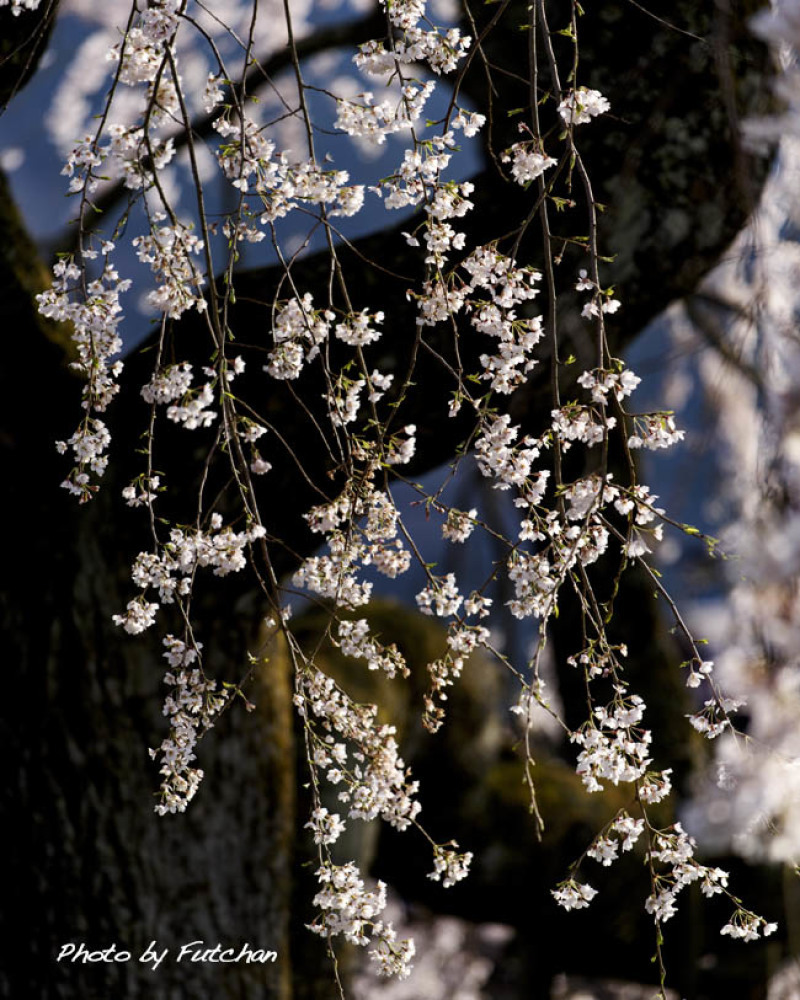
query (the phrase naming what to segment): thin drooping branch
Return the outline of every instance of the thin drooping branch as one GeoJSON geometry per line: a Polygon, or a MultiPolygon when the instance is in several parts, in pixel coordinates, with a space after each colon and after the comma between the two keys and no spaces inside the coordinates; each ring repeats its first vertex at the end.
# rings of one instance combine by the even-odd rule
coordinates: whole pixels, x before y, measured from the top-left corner
{"type": "MultiPolygon", "coordinates": [[[[294,50],[298,59],[304,59],[346,45],[356,45],[378,35],[386,23],[382,14],[378,7],[373,13],[361,18],[321,28],[295,42],[294,50]]],[[[230,97],[237,107],[241,105],[242,95],[254,95],[276,75],[292,66],[293,50],[288,46],[261,58],[255,58],[245,74],[242,83],[232,83],[230,97]]],[[[103,219],[117,209],[132,194],[121,180],[102,188],[92,202],[95,225],[102,226],[103,219]]],[[[214,123],[218,116],[218,111],[196,116],[189,127],[180,127],[170,137],[177,153],[186,147],[192,137],[196,140],[205,140],[214,135],[214,123]]],[[[72,229],[58,237],[52,243],[52,254],[74,250],[78,234],[72,229]]]]}

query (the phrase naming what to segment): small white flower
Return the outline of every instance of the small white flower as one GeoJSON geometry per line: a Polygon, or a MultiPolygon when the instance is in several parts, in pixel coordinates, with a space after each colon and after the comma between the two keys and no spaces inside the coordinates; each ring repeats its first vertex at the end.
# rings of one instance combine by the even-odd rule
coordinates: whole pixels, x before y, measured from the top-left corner
{"type": "Polygon", "coordinates": [[[610,110],[610,105],[608,101],[599,91],[582,87],[567,95],[560,103],[558,109],[559,114],[567,125],[576,125],[586,123],[595,117],[610,110]]]}
{"type": "Polygon", "coordinates": [[[587,884],[583,884],[571,879],[563,883],[555,890],[551,890],[551,894],[559,905],[568,910],[586,908],[597,894],[597,890],[587,884]]]}

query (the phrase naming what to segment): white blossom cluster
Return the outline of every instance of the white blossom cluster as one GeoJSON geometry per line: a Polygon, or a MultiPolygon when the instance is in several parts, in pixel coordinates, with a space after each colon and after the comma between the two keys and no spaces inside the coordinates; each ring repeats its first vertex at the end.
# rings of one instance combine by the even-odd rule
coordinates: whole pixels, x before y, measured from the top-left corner
{"type": "Polygon", "coordinates": [[[676,429],[674,415],[670,413],[657,413],[635,417],[634,421],[636,433],[629,437],[627,445],[631,448],[644,448],[650,450],[665,449],[684,439],[685,431],[676,429]]]}
{"type": "Polygon", "coordinates": [[[643,716],[644,704],[637,695],[625,696],[625,691],[618,691],[617,699],[608,707],[601,706],[593,710],[594,719],[572,734],[570,740],[581,748],[576,769],[589,793],[601,791],[606,780],[615,785],[625,782],[633,783],[643,779],[643,783],[652,789],[646,796],[649,802],[658,801],[666,795],[670,787],[668,781],[663,782],[657,790],[653,779],[645,776],[651,760],[649,753],[652,733],[637,726],[643,716]]]}
{"type": "Polygon", "coordinates": [[[11,12],[14,16],[18,16],[25,10],[35,11],[39,6],[42,0],[0,0],[0,7],[11,5],[11,12]]]}
{"type": "Polygon", "coordinates": [[[377,342],[382,335],[377,328],[384,322],[384,314],[381,310],[371,314],[364,310],[360,312],[352,314],[343,318],[342,322],[337,323],[334,330],[335,336],[344,343],[355,347],[368,345],[377,342]]]}
{"type": "Polygon", "coordinates": [[[587,851],[587,856],[595,860],[603,866],[608,867],[618,858],[620,849],[624,852],[631,851],[644,830],[645,822],[643,818],[634,819],[623,809],[612,823],[605,834],[597,837],[587,851]]]}
{"type": "Polygon", "coordinates": [[[428,663],[427,668],[431,681],[430,690],[424,695],[424,713],[422,719],[423,724],[429,732],[434,733],[440,729],[445,720],[445,711],[443,703],[448,699],[447,689],[455,683],[461,675],[463,669],[464,657],[449,652],[443,656],[428,663]]]}
{"type": "Polygon", "coordinates": [[[614,499],[614,506],[619,513],[629,516],[628,536],[623,546],[623,551],[631,558],[640,557],[651,551],[647,540],[658,542],[663,538],[663,521],[650,526],[653,522],[665,514],[665,510],[653,504],[659,498],[651,494],[649,487],[643,484],[635,484],[627,492],[622,492],[614,499]]]}
{"type": "Polygon", "coordinates": [[[721,934],[745,941],[753,941],[758,939],[759,933],[764,937],[768,937],[777,930],[778,924],[773,922],[769,923],[762,917],[748,910],[738,907],[729,921],[721,930],[721,934]]]}
{"type": "MultiPolygon", "coordinates": [[[[411,205],[423,204],[426,219],[418,228],[428,252],[424,259],[426,264],[443,267],[452,251],[464,249],[466,235],[453,227],[449,220],[463,217],[474,207],[469,198],[475,188],[472,182],[443,181],[441,175],[451,160],[451,149],[455,144],[454,132],[450,130],[439,136],[434,136],[424,144],[416,144],[413,150],[406,149],[403,162],[395,173],[382,182],[385,190],[377,189],[377,193],[384,197],[386,209],[398,209],[411,205]]],[[[417,234],[405,233],[406,241],[412,247],[421,246],[417,234]]],[[[422,305],[433,292],[429,282],[423,296],[415,296],[422,305]]],[[[443,315],[432,321],[437,323],[448,316],[443,315]]]]}
{"type": "Polygon", "coordinates": [[[746,702],[742,699],[722,698],[706,700],[702,709],[688,717],[691,725],[697,731],[709,739],[714,739],[721,735],[731,724],[729,716],[739,710],[746,702]]]}
{"type": "Polygon", "coordinates": [[[341,372],[336,378],[332,391],[326,393],[325,398],[328,405],[331,422],[335,427],[341,427],[356,420],[361,406],[361,393],[366,385],[366,378],[359,378],[354,380],[341,372]]]}
{"type": "Polygon", "coordinates": [[[630,396],[642,380],[627,368],[619,372],[598,369],[584,372],[577,380],[579,385],[588,390],[594,403],[605,404],[611,395],[618,401],[630,396]]]}
{"type": "MultiPolygon", "coordinates": [[[[365,310],[344,315],[338,323],[336,314],[328,309],[314,309],[312,294],[306,293],[300,298],[294,298],[279,307],[276,313],[272,330],[274,345],[268,353],[269,361],[263,368],[272,377],[281,380],[294,380],[300,376],[305,365],[319,355],[320,349],[333,331],[336,338],[349,345],[356,347],[374,343],[380,339],[381,334],[378,329],[384,317],[382,312],[369,313],[365,310]]],[[[328,394],[334,426],[341,426],[355,419],[359,411],[361,389],[369,382],[370,390],[368,397],[372,402],[377,401],[391,384],[393,377],[376,369],[362,379],[353,379],[341,372],[336,380],[337,391],[328,394]]]]}
{"type": "Polygon", "coordinates": [[[325,807],[318,806],[312,810],[311,818],[305,827],[313,830],[314,843],[328,845],[333,844],[345,830],[345,825],[338,814],[329,812],[325,807]]]}
{"type": "MultiPolygon", "coordinates": [[[[523,382],[536,363],[533,351],[543,335],[541,317],[518,317],[517,308],[538,295],[537,283],[541,280],[541,273],[530,267],[518,268],[512,259],[498,252],[495,246],[482,246],[473,251],[460,265],[471,277],[467,283],[453,273],[448,279],[439,278],[426,284],[423,295],[417,296],[420,324],[426,326],[452,321],[452,317],[462,310],[470,315],[470,323],[480,333],[498,339],[498,353],[481,355],[480,361],[484,369],[483,378],[490,381],[493,390],[508,395],[523,382]]],[[[459,249],[464,243],[448,224],[433,225],[429,222],[424,238],[433,253],[425,260],[442,267],[451,248],[459,249]]],[[[470,204],[453,199],[459,197],[457,188],[449,187],[444,191],[451,199],[446,212],[458,214],[470,204]]],[[[458,413],[461,405],[457,402],[449,409],[452,417],[458,413]]]]}
{"type": "Polygon", "coordinates": [[[110,433],[105,423],[97,418],[86,417],[67,441],[56,441],[56,448],[62,455],[70,448],[77,464],[61,485],[71,493],[79,497],[82,502],[90,498],[91,494],[97,487],[90,484],[90,476],[86,469],[98,476],[102,475],[107,467],[108,461],[107,449],[110,442],[110,433]]]}
{"type": "MultiPolygon", "coordinates": [[[[520,429],[512,425],[508,414],[483,417],[480,426],[481,432],[474,445],[478,469],[499,489],[514,489],[518,494],[514,504],[525,512],[519,528],[519,540],[545,543],[534,554],[521,547],[513,550],[507,564],[509,578],[514,587],[514,598],[508,603],[512,614],[521,619],[533,616],[544,621],[555,611],[558,590],[575,564],[589,565],[607,551],[610,535],[606,510],[611,505],[630,521],[623,551],[631,558],[649,553],[648,538],[661,539],[664,525],[651,523],[664,512],[655,506],[647,488],[638,485],[625,492],[613,484],[609,475],[604,483],[595,475],[561,487],[564,517],[556,510],[545,512],[539,510],[547,485],[550,470],[534,471],[534,464],[551,441],[546,438],[537,440],[527,437],[517,444],[520,429]]],[[[618,369],[584,372],[577,382],[593,396],[591,407],[573,401],[552,412],[551,430],[563,452],[577,441],[589,446],[600,443],[617,422],[605,413],[610,397],[621,403],[636,387],[640,379],[622,366],[618,369]]],[[[470,267],[480,266],[481,258],[470,260],[470,267]]]]}
{"type": "Polygon", "coordinates": [[[628,653],[627,648],[624,644],[616,647],[611,647],[599,642],[592,642],[586,649],[567,658],[567,663],[574,668],[582,668],[588,681],[601,677],[613,677],[621,659],[627,657],[628,653]]]}
{"type": "Polygon", "coordinates": [[[243,193],[256,195],[263,209],[260,219],[262,225],[284,217],[300,205],[314,204],[327,206],[327,217],[352,216],[361,210],[364,198],[364,185],[348,185],[349,176],[346,171],[321,169],[315,162],[307,161],[292,164],[284,152],[276,153],[275,142],[264,137],[263,132],[250,117],[238,122],[224,114],[215,121],[214,127],[224,141],[217,151],[217,158],[225,176],[243,193]]]}
{"type": "Polygon", "coordinates": [[[320,346],[328,337],[331,323],[336,316],[329,310],[313,310],[313,297],[308,292],[300,299],[291,299],[277,311],[272,330],[275,345],[269,352],[269,363],[263,367],[272,377],[281,380],[293,380],[299,376],[305,363],[314,359],[319,353],[320,346]]]}
{"type": "MultiPolygon", "coordinates": [[[[179,24],[180,0],[155,0],[139,13],[121,41],[111,47],[105,58],[116,68],[116,80],[131,90],[127,103],[140,109],[139,120],[128,124],[111,120],[105,129],[109,142],[101,151],[109,179],[120,179],[131,191],[150,187],[176,154],[172,137],[163,133],[171,130],[182,112],[178,90],[182,81],[174,68],[177,63],[175,40],[179,24]]],[[[92,190],[97,185],[97,176],[91,172],[85,178],[87,190],[92,190]]]]}
{"type": "Polygon", "coordinates": [[[541,280],[541,272],[529,267],[519,268],[512,259],[500,254],[492,247],[477,248],[463,263],[462,267],[470,274],[469,291],[472,296],[467,304],[471,314],[470,324],[480,333],[496,338],[498,342],[497,354],[481,354],[480,361],[485,370],[482,378],[489,380],[492,389],[503,394],[509,394],[522,383],[537,363],[532,354],[543,335],[542,317],[517,317],[517,309],[540,294],[537,285],[541,280]],[[482,292],[489,294],[489,301],[478,297],[482,292]]]}
{"type": "MultiPolygon", "coordinates": [[[[69,190],[74,193],[79,191],[94,192],[101,180],[96,168],[105,163],[103,180],[120,179],[129,189],[136,190],[150,185],[154,176],[170,163],[175,154],[172,137],[159,134],[159,127],[172,125],[181,110],[175,81],[167,65],[168,54],[175,58],[173,39],[177,30],[179,4],[173,0],[155,0],[139,16],[126,33],[124,40],[112,46],[106,55],[108,62],[116,64],[119,82],[133,89],[145,84],[140,103],[140,122],[131,124],[109,121],[105,128],[108,141],[102,146],[99,135],[87,135],[71,149],[63,172],[70,177],[69,190]]],[[[128,103],[136,104],[136,97],[128,103]]]]}
{"type": "Polygon", "coordinates": [[[428,874],[428,878],[437,881],[441,881],[444,887],[450,887],[467,876],[473,857],[471,852],[461,853],[436,845],[434,849],[434,871],[428,874]]]}
{"type": "Polygon", "coordinates": [[[405,81],[401,68],[417,62],[426,65],[437,75],[452,72],[466,55],[472,39],[461,35],[458,28],[428,30],[418,26],[418,22],[427,16],[425,0],[394,0],[385,4],[388,19],[395,29],[389,50],[381,41],[372,40],[362,44],[354,58],[355,65],[365,73],[376,78],[400,79],[399,93],[376,104],[373,93],[368,91],[360,94],[360,100],[338,99],[336,126],[350,135],[364,138],[381,145],[389,134],[412,128],[419,119],[426,103],[436,87],[433,81],[422,83],[405,81]]]}
{"type": "MultiPolygon", "coordinates": [[[[430,687],[424,696],[423,726],[430,732],[436,732],[443,724],[445,717],[444,703],[448,698],[447,689],[455,683],[462,674],[465,659],[478,648],[489,646],[490,634],[488,629],[478,624],[466,624],[463,618],[457,618],[449,623],[447,641],[448,650],[443,656],[428,663],[427,668],[430,678],[430,687]]],[[[465,616],[476,615],[483,617],[489,614],[491,600],[473,592],[464,602],[465,616]]],[[[428,589],[416,597],[423,613],[432,613],[426,602],[432,598],[428,589]]],[[[451,613],[456,615],[461,600],[451,613]]],[[[446,605],[442,605],[442,610],[446,612],[446,605]]]]}
{"type": "Polygon", "coordinates": [[[147,403],[166,405],[168,419],[183,426],[187,429],[210,426],[217,417],[217,412],[208,408],[216,401],[211,383],[206,383],[198,388],[192,388],[193,374],[191,365],[186,361],[176,365],[171,365],[154,374],[150,381],[142,387],[141,394],[147,403]]]}
{"type": "Polygon", "coordinates": [[[120,492],[129,507],[150,506],[154,502],[161,487],[161,478],[157,475],[142,474],[120,492]]]}
{"type": "Polygon", "coordinates": [[[144,82],[151,83],[155,82],[163,68],[166,46],[176,31],[178,23],[179,0],[157,0],[140,14],[138,22],[126,32],[124,40],[112,48],[108,58],[112,61],[119,61],[119,80],[131,86],[144,82]]]}
{"type": "Polygon", "coordinates": [[[573,443],[582,443],[589,447],[603,443],[608,432],[616,426],[616,418],[607,416],[604,412],[575,402],[571,402],[560,408],[552,410],[552,429],[558,437],[564,451],[569,450],[573,443]]]}
{"type": "Polygon", "coordinates": [[[442,527],[442,535],[453,543],[463,543],[470,537],[476,525],[477,509],[473,508],[466,512],[451,508],[447,512],[447,518],[445,523],[442,527]]]}
{"type": "Polygon", "coordinates": [[[431,582],[421,591],[416,596],[416,601],[419,608],[424,614],[445,617],[456,615],[463,601],[463,597],[459,592],[454,573],[449,573],[440,578],[431,577],[431,582]]]}
{"type": "Polygon", "coordinates": [[[87,135],[76,143],[69,153],[61,174],[70,177],[68,188],[69,193],[77,193],[85,187],[90,193],[96,189],[99,182],[94,173],[94,168],[99,167],[107,157],[109,149],[100,147],[94,136],[87,135]]]}
{"type": "MultiPolygon", "coordinates": [[[[173,41],[178,27],[180,3],[176,0],[156,0],[134,17],[122,40],[108,51],[108,61],[116,67],[116,81],[134,89],[143,84],[140,124],[123,125],[103,117],[97,134],[84,136],[72,149],[62,172],[70,177],[69,192],[82,193],[81,224],[85,224],[86,200],[99,185],[101,166],[108,180],[120,178],[132,190],[148,187],[175,155],[172,139],[158,134],[159,127],[173,122],[180,109],[175,76],[167,64],[174,55],[173,41]]],[[[63,485],[84,501],[96,490],[86,469],[100,476],[107,461],[102,452],[110,443],[106,427],[90,413],[103,411],[116,391],[116,379],[122,367],[120,362],[108,362],[122,347],[117,328],[122,319],[118,296],[130,286],[130,279],[121,280],[109,258],[115,248],[112,240],[101,243],[105,265],[100,278],[91,278],[89,272],[97,251],[83,248],[80,266],[72,260],[62,260],[54,267],[54,288],[38,297],[40,310],[47,317],[73,323],[73,339],[79,352],[76,366],[85,377],[84,404],[88,416],[69,441],[58,445],[63,452],[69,444],[78,463],[63,485]]],[[[166,217],[162,211],[150,215],[150,233],[132,240],[140,260],[151,265],[158,287],[148,296],[153,307],[174,319],[190,307],[205,308],[205,300],[197,293],[204,280],[190,258],[201,251],[204,244],[173,218],[169,225],[159,225],[166,217]]]]}
{"type": "Polygon", "coordinates": [[[677,912],[676,896],[687,886],[697,882],[703,895],[709,897],[719,894],[727,894],[729,874],[722,869],[703,866],[694,857],[697,842],[682,829],[681,823],[675,823],[670,829],[654,833],[652,847],[648,852],[649,862],[654,865],[665,866],[667,871],[659,871],[654,874],[652,891],[645,904],[646,910],[654,916],[658,922],[665,922],[677,912]]]}
{"type": "Polygon", "coordinates": [[[382,645],[370,634],[368,622],[364,618],[355,620],[341,620],[338,626],[338,644],[344,655],[367,661],[367,665],[370,670],[383,670],[391,679],[398,674],[408,677],[410,672],[402,655],[395,644],[387,646],[382,645]]]}
{"type": "Polygon", "coordinates": [[[314,759],[316,767],[333,769],[331,780],[344,786],[338,795],[340,801],[347,804],[349,818],[367,821],[380,817],[398,830],[404,830],[416,819],[421,807],[414,797],[418,788],[399,753],[394,726],[376,724],[377,708],[373,705],[355,704],[330,676],[310,667],[303,675],[294,701],[299,713],[315,733],[322,731],[326,736],[319,737],[314,759]]]}
{"type": "Polygon", "coordinates": [[[166,366],[162,371],[154,374],[150,381],[142,387],[141,394],[147,403],[166,405],[183,396],[189,391],[193,378],[192,367],[187,361],[178,364],[166,366]]]}
{"type": "Polygon", "coordinates": [[[511,426],[511,418],[507,413],[495,418],[489,418],[484,424],[481,435],[476,444],[475,449],[478,468],[485,477],[493,479],[494,489],[506,490],[514,487],[523,488],[532,473],[532,464],[539,457],[540,451],[539,444],[529,437],[523,438],[519,445],[515,443],[519,435],[519,426],[511,426]]]}
{"type": "Polygon", "coordinates": [[[594,118],[610,110],[610,103],[599,91],[580,86],[577,90],[572,91],[559,102],[558,112],[566,125],[575,125],[588,123],[594,118]]]}
{"type": "MultiPolygon", "coordinates": [[[[777,926],[745,908],[728,891],[729,874],[720,868],[703,865],[695,859],[696,841],[686,833],[680,823],[676,823],[665,829],[657,830],[650,827],[645,857],[651,874],[651,892],[645,902],[645,910],[652,915],[659,926],[676,914],[678,894],[687,886],[697,883],[703,896],[725,895],[735,903],[736,909],[731,919],[721,930],[721,934],[748,941],[757,939],[760,933],[765,937],[774,932],[777,926]]],[[[624,851],[631,851],[649,824],[645,817],[634,819],[623,809],[604,833],[596,838],[585,854],[607,868],[618,859],[620,847],[624,851]]],[[[592,887],[570,878],[558,885],[552,894],[558,904],[567,910],[586,908],[598,892],[592,887]]]]}
{"type": "Polygon", "coordinates": [[[360,95],[360,100],[342,99],[337,100],[337,116],[334,126],[351,136],[364,138],[377,145],[384,144],[387,136],[402,131],[411,130],[420,118],[435,88],[435,84],[430,81],[422,85],[410,83],[403,85],[401,99],[397,102],[386,99],[376,104],[373,92],[367,90],[360,95]]]}
{"type": "MultiPolygon", "coordinates": [[[[378,189],[387,209],[399,209],[420,204],[427,199],[432,202],[437,190],[441,176],[450,163],[455,140],[453,130],[441,135],[435,135],[427,142],[405,150],[403,160],[395,172],[383,181],[382,187],[378,189]]],[[[471,187],[466,191],[454,183],[450,183],[448,199],[454,207],[466,205],[464,200],[471,187]]],[[[410,237],[409,245],[418,246],[420,241],[410,237]]],[[[467,210],[463,207],[460,214],[467,210]]]]}
{"type": "MultiPolygon", "coordinates": [[[[87,415],[67,442],[57,442],[57,449],[64,454],[70,448],[76,465],[62,485],[83,501],[89,499],[95,487],[90,482],[90,472],[100,477],[107,467],[110,435],[104,422],[93,415],[104,412],[119,389],[117,380],[122,370],[122,361],[113,359],[121,352],[122,344],[118,329],[121,318],[120,295],[130,288],[130,280],[121,280],[117,271],[108,261],[108,256],[114,248],[113,243],[103,242],[103,253],[106,259],[101,277],[88,282],[83,290],[84,272],[71,258],[61,260],[54,265],[54,286],[37,296],[40,313],[48,318],[72,324],[72,339],[78,357],[70,364],[84,380],[82,405],[87,415]]],[[[95,251],[84,251],[84,259],[96,256],[95,251]]]]}
{"type": "Polygon", "coordinates": [[[231,527],[223,527],[221,515],[214,513],[211,518],[210,531],[172,528],[167,542],[156,552],[140,552],[133,564],[131,575],[134,583],[142,590],[142,595],[128,604],[125,614],[113,615],[113,621],[130,634],[137,634],[154,624],[158,603],[146,601],[145,594],[148,589],[156,590],[161,604],[170,604],[189,593],[193,576],[198,568],[210,566],[215,576],[223,576],[242,570],[247,562],[244,551],[249,544],[265,536],[266,530],[258,524],[242,532],[234,532],[231,527]]]}
{"type": "Polygon", "coordinates": [[[150,755],[153,759],[158,758],[163,779],[160,790],[160,800],[154,810],[160,815],[184,811],[195,794],[203,777],[203,770],[190,766],[195,757],[194,750],[200,737],[214,725],[214,719],[228,703],[227,692],[217,692],[215,681],[206,679],[199,665],[195,666],[201,645],[197,643],[190,645],[172,635],[167,635],[162,642],[166,648],[164,654],[171,668],[165,675],[164,682],[172,688],[164,703],[163,714],[169,718],[170,733],[157,750],[151,748],[150,755]]]}
{"type": "MultiPolygon", "coordinates": [[[[112,123],[107,130],[110,140],[108,146],[102,150],[103,158],[110,175],[120,178],[128,189],[137,190],[147,186],[151,179],[153,169],[157,172],[162,171],[175,157],[175,147],[172,137],[163,138],[156,135],[148,135],[142,127],[112,123]]],[[[81,176],[76,176],[73,181],[80,188],[81,176]]],[[[92,178],[92,185],[97,182],[92,178]]]]}
{"type": "Polygon", "coordinates": [[[223,86],[225,81],[218,75],[212,73],[208,73],[205,86],[203,91],[202,106],[203,110],[206,114],[210,114],[223,103],[225,96],[225,92],[223,86]]]}
{"type": "Polygon", "coordinates": [[[566,910],[581,909],[586,908],[597,894],[597,890],[585,883],[579,883],[572,878],[561,883],[555,890],[551,890],[551,894],[559,905],[566,910]]]}
{"type": "Polygon", "coordinates": [[[414,949],[413,940],[398,941],[392,924],[383,922],[379,918],[386,906],[386,885],[379,881],[374,890],[367,890],[354,861],[342,865],[324,864],[315,872],[322,887],[312,902],[322,911],[308,928],[323,937],[342,936],[351,944],[365,946],[373,942],[376,946],[370,953],[370,957],[377,965],[382,974],[405,978],[410,972],[414,949]]]}
{"type": "Polygon", "coordinates": [[[556,165],[558,161],[539,150],[537,142],[531,140],[514,144],[501,155],[501,162],[512,163],[511,172],[515,181],[522,186],[526,186],[539,177],[548,169],[556,165]]]}
{"type": "Polygon", "coordinates": [[[579,279],[575,286],[576,291],[590,290],[592,294],[591,298],[582,306],[581,317],[588,319],[595,317],[601,317],[605,314],[612,314],[617,312],[621,306],[621,302],[613,297],[613,289],[602,290],[593,279],[589,277],[586,269],[580,269],[579,274],[579,279]]]}
{"type": "MultiPolygon", "coordinates": [[[[372,583],[358,579],[358,572],[362,566],[374,565],[384,576],[393,578],[405,572],[410,566],[411,556],[398,537],[398,513],[390,496],[371,487],[363,487],[357,492],[346,491],[332,503],[314,508],[305,516],[313,532],[326,534],[329,553],[307,558],[293,577],[294,584],[333,600],[338,607],[352,610],[368,602],[372,592],[372,583]],[[363,527],[357,525],[358,518],[367,518],[363,527]]],[[[387,463],[408,460],[401,454],[403,446],[414,438],[406,438],[402,445],[386,456],[387,463]]]]}
{"type": "MultiPolygon", "coordinates": [[[[443,33],[410,26],[405,28],[402,37],[395,40],[391,50],[387,50],[383,42],[372,40],[361,45],[353,60],[357,67],[366,74],[375,78],[392,77],[397,71],[398,65],[409,65],[415,63],[427,63],[437,75],[447,74],[456,69],[458,62],[466,56],[471,44],[471,37],[460,35],[460,30],[454,26],[443,33]]],[[[389,7],[390,20],[394,20],[393,12],[394,4],[389,7]]]]}
{"type": "Polygon", "coordinates": [[[554,613],[559,589],[570,570],[579,563],[586,565],[596,561],[607,547],[609,535],[598,514],[594,511],[586,524],[563,525],[558,512],[552,511],[535,523],[528,519],[523,520],[520,531],[520,538],[541,540],[550,539],[550,547],[534,554],[518,549],[513,550],[507,562],[508,576],[514,587],[514,597],[508,604],[511,614],[520,620],[532,617],[545,621],[554,613]]]}
{"type": "Polygon", "coordinates": [[[163,213],[156,213],[153,217],[153,225],[148,235],[137,237],[132,241],[140,261],[149,265],[157,280],[157,288],[148,294],[148,301],[157,311],[165,313],[172,319],[177,319],[187,310],[193,307],[202,313],[208,305],[199,290],[206,281],[192,259],[192,255],[200,255],[205,245],[188,227],[180,223],[159,225],[165,217],[163,213]]]}

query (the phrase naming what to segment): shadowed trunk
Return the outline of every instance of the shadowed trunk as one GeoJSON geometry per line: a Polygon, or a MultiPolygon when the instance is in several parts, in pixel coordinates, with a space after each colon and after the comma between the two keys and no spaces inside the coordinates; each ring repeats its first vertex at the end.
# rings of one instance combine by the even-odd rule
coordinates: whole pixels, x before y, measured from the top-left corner
{"type": "MultiPolygon", "coordinates": [[[[0,591],[0,652],[9,687],[2,735],[16,771],[3,785],[4,891],[0,992],[3,996],[108,998],[192,995],[283,1000],[288,996],[289,889],[294,831],[294,787],[290,687],[285,661],[259,665],[248,693],[258,707],[251,715],[237,710],[220,721],[212,754],[199,753],[206,775],[202,791],[185,815],[160,818],[152,811],[158,776],[146,750],[165,738],[163,662],[155,639],[127,637],[110,620],[128,600],[125,563],[116,556],[138,524],[117,500],[122,483],[113,474],[96,501],[80,509],[57,485],[61,461],[52,446],[77,398],[78,384],[68,373],[60,345],[48,338],[55,333],[36,316],[30,293],[44,272],[17,218],[4,183],[0,191],[0,284],[7,337],[1,380],[3,412],[0,440],[6,472],[2,501],[6,530],[0,591]],[[238,949],[244,944],[277,952],[277,961],[266,964],[177,964],[180,946],[195,939],[238,949]],[[58,964],[60,947],[69,943],[131,951],[131,961],[117,964],[58,964]],[[170,953],[155,973],[137,959],[153,939],[170,953]]],[[[210,608],[197,636],[209,646],[227,650],[224,677],[236,682],[246,671],[247,649],[257,650],[257,614],[210,608]]]]}

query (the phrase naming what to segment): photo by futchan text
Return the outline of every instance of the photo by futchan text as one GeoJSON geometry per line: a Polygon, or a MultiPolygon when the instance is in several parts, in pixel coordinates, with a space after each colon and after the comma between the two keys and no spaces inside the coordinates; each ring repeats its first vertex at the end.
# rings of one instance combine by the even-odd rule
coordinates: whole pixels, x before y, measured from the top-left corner
{"type": "Polygon", "coordinates": [[[212,945],[201,940],[196,940],[182,944],[179,948],[159,948],[157,940],[152,940],[144,950],[134,959],[135,952],[121,948],[115,942],[103,949],[93,950],[83,942],[62,944],[58,952],[57,961],[84,964],[107,963],[126,963],[134,960],[150,966],[154,972],[166,958],[176,962],[248,964],[257,963],[262,964],[275,962],[278,956],[276,951],[254,947],[246,942],[238,946],[227,946],[221,943],[212,945]]]}

